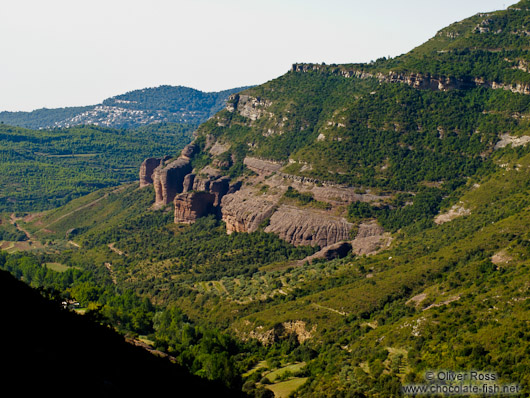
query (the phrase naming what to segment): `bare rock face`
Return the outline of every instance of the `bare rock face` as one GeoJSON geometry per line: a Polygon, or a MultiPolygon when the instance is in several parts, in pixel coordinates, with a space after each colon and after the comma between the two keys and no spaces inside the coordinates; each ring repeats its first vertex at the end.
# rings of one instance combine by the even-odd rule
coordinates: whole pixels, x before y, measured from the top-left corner
{"type": "Polygon", "coordinates": [[[308,326],[305,321],[299,320],[294,321],[288,321],[276,324],[272,329],[266,330],[261,326],[259,326],[254,330],[250,331],[246,336],[241,336],[243,339],[248,338],[258,339],[263,345],[270,345],[276,342],[285,340],[292,336],[296,338],[300,344],[312,338],[316,330],[315,324],[309,331],[308,326]]]}
{"type": "Polygon", "coordinates": [[[281,238],[296,246],[301,245],[308,245],[324,247],[332,245],[338,242],[345,241],[350,239],[350,232],[353,225],[344,219],[330,215],[326,212],[310,211],[307,209],[300,209],[292,206],[282,205],[270,218],[270,224],[265,228],[265,232],[271,232],[277,234],[281,238]]]}
{"type": "MultiPolygon", "coordinates": [[[[324,73],[330,73],[348,78],[355,78],[366,79],[375,78],[382,82],[395,83],[403,83],[418,89],[427,89],[435,91],[446,91],[456,89],[467,89],[475,87],[484,87],[494,89],[501,89],[524,95],[530,95],[530,85],[525,83],[500,83],[493,81],[487,81],[483,78],[476,78],[459,79],[452,77],[440,77],[428,75],[424,75],[420,73],[401,73],[390,71],[386,74],[380,73],[375,74],[355,69],[347,69],[339,67],[331,69],[324,65],[316,64],[294,64],[291,71],[297,73],[305,73],[313,71],[324,73]]],[[[480,27],[478,32],[485,33],[487,28],[480,27]]],[[[455,32],[448,33],[454,35],[455,32]]],[[[517,68],[521,69],[521,65],[517,68]]],[[[525,65],[522,70],[525,70],[525,65]]]]}
{"type": "Polygon", "coordinates": [[[389,247],[392,241],[391,235],[389,233],[385,233],[382,227],[375,221],[370,221],[359,225],[359,229],[355,238],[351,243],[353,252],[357,255],[371,255],[386,247],[389,247]]]}
{"type": "Polygon", "coordinates": [[[265,227],[264,231],[275,234],[286,241],[294,245],[308,245],[324,247],[343,241],[351,240],[350,235],[353,225],[343,218],[335,216],[329,212],[312,208],[300,208],[288,205],[279,205],[283,192],[279,189],[277,193],[259,194],[258,190],[245,186],[235,193],[224,195],[221,204],[222,220],[226,223],[227,233],[238,232],[254,232],[261,226],[265,227]]]}
{"type": "Polygon", "coordinates": [[[193,186],[196,175],[192,173],[186,175],[183,181],[183,193],[194,190],[193,189],[193,186]]]}
{"type": "MultiPolygon", "coordinates": [[[[220,206],[222,197],[228,193],[230,188],[230,178],[225,176],[218,177],[212,176],[204,177],[206,176],[194,176],[192,185],[192,189],[187,190],[202,191],[210,192],[215,195],[215,199],[214,206],[220,206]]],[[[185,181],[186,186],[187,181],[185,181]]]]}
{"type": "Polygon", "coordinates": [[[307,262],[311,263],[317,259],[323,259],[330,260],[338,258],[342,258],[346,256],[352,249],[351,243],[347,242],[338,242],[338,243],[328,246],[322,249],[313,255],[309,256],[304,259],[299,261],[300,266],[301,265],[307,262]]]}
{"type": "Polygon", "coordinates": [[[181,152],[181,157],[184,157],[188,159],[191,159],[193,156],[198,150],[199,148],[193,142],[185,146],[181,152]]]}
{"type": "Polygon", "coordinates": [[[155,169],[163,162],[164,158],[146,158],[142,163],[140,167],[139,175],[140,183],[140,189],[147,186],[153,184],[153,174],[155,169]]]}
{"type": "Polygon", "coordinates": [[[273,214],[276,208],[276,201],[260,197],[256,197],[245,189],[223,197],[221,202],[222,216],[222,220],[226,223],[227,233],[238,232],[255,232],[262,223],[273,214]]]}
{"type": "Polygon", "coordinates": [[[248,118],[254,121],[260,118],[267,113],[266,109],[272,104],[271,101],[258,97],[253,97],[248,95],[242,94],[234,94],[229,97],[226,108],[230,112],[236,111],[243,116],[248,118]]]}
{"type": "Polygon", "coordinates": [[[208,192],[189,192],[183,193],[177,195],[174,200],[175,210],[175,214],[174,219],[175,223],[187,223],[189,224],[194,222],[199,218],[204,216],[212,212],[213,206],[215,199],[215,195],[208,192]]]}
{"type": "Polygon", "coordinates": [[[246,156],[243,162],[246,166],[251,170],[259,174],[268,175],[272,174],[279,171],[282,167],[281,163],[246,156]]]}
{"type": "Polygon", "coordinates": [[[226,195],[230,188],[230,177],[220,177],[220,178],[213,180],[210,185],[210,192],[214,194],[215,196],[214,206],[219,206],[221,203],[222,197],[226,195]]]}
{"type": "Polygon", "coordinates": [[[209,177],[199,176],[195,176],[193,184],[193,190],[198,191],[209,191],[212,178],[208,176],[209,177]]]}
{"type": "Polygon", "coordinates": [[[165,205],[173,202],[175,196],[183,191],[183,184],[185,176],[191,172],[192,168],[189,159],[184,158],[180,158],[166,165],[162,164],[154,170],[153,181],[156,196],[155,205],[165,205]]]}

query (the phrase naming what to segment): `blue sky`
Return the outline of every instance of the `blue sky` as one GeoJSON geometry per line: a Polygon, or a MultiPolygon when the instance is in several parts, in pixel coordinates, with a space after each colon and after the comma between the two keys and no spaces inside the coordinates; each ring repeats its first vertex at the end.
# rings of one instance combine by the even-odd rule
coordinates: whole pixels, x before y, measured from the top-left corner
{"type": "Polygon", "coordinates": [[[370,0],[260,0],[141,0],[45,0],[19,0],[1,2],[0,13],[3,17],[0,26],[0,110],[28,110],[100,103],[105,98],[132,90],[165,84],[189,86],[209,92],[268,81],[284,73],[296,62],[321,62],[332,63],[365,62],[384,56],[396,56],[408,51],[432,37],[439,29],[476,13],[506,8],[517,2],[502,0],[370,0]]]}

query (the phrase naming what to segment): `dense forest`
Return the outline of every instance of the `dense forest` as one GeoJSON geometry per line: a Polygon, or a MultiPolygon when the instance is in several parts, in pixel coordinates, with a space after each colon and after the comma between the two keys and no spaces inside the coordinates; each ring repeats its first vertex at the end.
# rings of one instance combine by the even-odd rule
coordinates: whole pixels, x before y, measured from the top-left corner
{"type": "Polygon", "coordinates": [[[37,211],[53,208],[64,204],[75,198],[104,187],[113,186],[137,179],[140,164],[147,156],[162,156],[176,153],[189,142],[193,128],[191,125],[167,124],[156,124],[132,130],[119,130],[90,126],[73,127],[68,129],[30,130],[0,124],[0,211],[37,211]]]}
{"type": "Polygon", "coordinates": [[[216,92],[205,92],[182,86],[172,86],[164,85],[154,88],[148,88],[140,90],[136,90],[104,100],[102,105],[115,106],[119,106],[128,109],[155,111],[185,112],[196,113],[202,118],[196,121],[201,122],[216,113],[223,108],[229,95],[243,90],[250,87],[242,87],[216,92]]]}

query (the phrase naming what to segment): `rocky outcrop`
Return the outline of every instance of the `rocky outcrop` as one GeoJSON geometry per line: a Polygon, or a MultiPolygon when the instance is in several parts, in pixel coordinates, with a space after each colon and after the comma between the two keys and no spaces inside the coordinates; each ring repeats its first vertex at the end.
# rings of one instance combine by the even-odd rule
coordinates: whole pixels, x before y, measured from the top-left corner
{"type": "Polygon", "coordinates": [[[342,65],[301,64],[293,64],[291,71],[299,73],[315,72],[327,74],[337,75],[348,78],[357,78],[364,79],[375,78],[381,82],[394,83],[403,83],[418,89],[427,89],[435,91],[446,91],[456,89],[468,89],[479,86],[494,89],[502,89],[521,94],[530,95],[530,85],[525,83],[502,83],[491,81],[487,81],[482,78],[459,79],[452,77],[434,76],[412,72],[402,73],[390,71],[386,74],[382,73],[371,73],[356,69],[351,69],[342,65]]]}
{"type": "Polygon", "coordinates": [[[211,181],[210,186],[210,192],[215,195],[214,206],[219,206],[223,197],[227,194],[230,188],[230,178],[225,176],[211,181]]]}
{"type": "Polygon", "coordinates": [[[346,256],[351,252],[352,248],[351,243],[347,242],[338,242],[338,243],[328,246],[322,249],[313,255],[309,256],[304,259],[299,261],[299,265],[305,264],[306,262],[311,264],[315,260],[319,259],[332,260],[338,258],[342,258],[346,256]]]}
{"type": "Polygon", "coordinates": [[[220,206],[222,198],[230,192],[236,192],[240,185],[238,184],[230,185],[230,178],[225,176],[221,177],[198,175],[191,173],[184,176],[182,184],[182,193],[176,195],[174,200],[175,210],[175,223],[192,223],[198,218],[211,214],[220,214],[220,206]]]}
{"type": "Polygon", "coordinates": [[[216,141],[209,149],[208,152],[213,156],[218,156],[224,153],[230,149],[230,145],[228,144],[222,144],[216,141]]]}
{"type": "Polygon", "coordinates": [[[209,192],[188,192],[179,194],[175,197],[174,202],[175,207],[174,220],[175,223],[187,223],[189,224],[194,222],[199,218],[211,213],[213,209],[215,199],[215,195],[209,192]]]}
{"type": "Polygon", "coordinates": [[[360,224],[355,239],[351,242],[353,253],[357,255],[371,255],[386,247],[389,247],[392,241],[391,235],[385,232],[383,228],[375,220],[360,224]]]}
{"type": "Polygon", "coordinates": [[[270,161],[252,157],[246,157],[243,162],[249,169],[259,174],[268,175],[277,172],[281,169],[283,165],[278,162],[270,161]]]}
{"type": "Polygon", "coordinates": [[[272,329],[266,330],[261,326],[258,326],[255,330],[251,331],[245,336],[240,336],[245,340],[249,338],[257,339],[259,341],[264,345],[269,345],[287,339],[291,336],[295,336],[299,343],[301,344],[307,340],[311,339],[316,330],[316,326],[312,326],[311,330],[307,330],[307,326],[306,322],[299,320],[294,321],[288,321],[275,325],[272,329]]]}
{"type": "Polygon", "coordinates": [[[509,145],[513,146],[511,147],[523,146],[529,143],[530,141],[530,136],[523,136],[515,137],[517,136],[512,136],[509,134],[503,134],[499,136],[500,140],[496,143],[494,149],[500,149],[505,147],[509,145]]]}
{"type": "Polygon", "coordinates": [[[146,158],[142,163],[140,167],[139,176],[140,184],[140,188],[142,188],[153,184],[153,174],[155,169],[160,166],[160,165],[166,158],[146,158]]]}
{"type": "Polygon", "coordinates": [[[153,182],[155,190],[155,205],[159,206],[172,203],[176,195],[183,191],[183,184],[185,176],[192,171],[190,160],[186,158],[180,158],[166,165],[162,164],[155,169],[153,175],[153,182]]]}
{"type": "Polygon", "coordinates": [[[269,200],[249,194],[248,190],[245,189],[222,198],[221,204],[222,220],[225,222],[228,235],[234,232],[253,232],[272,215],[276,208],[278,202],[269,200]]]}
{"type": "Polygon", "coordinates": [[[193,190],[198,191],[209,191],[210,189],[210,185],[214,177],[210,176],[195,176],[194,179],[193,186],[193,190]]]}
{"type": "Polygon", "coordinates": [[[237,112],[241,115],[250,119],[253,121],[257,120],[267,113],[266,109],[272,104],[271,101],[258,97],[253,97],[249,95],[239,94],[234,94],[229,97],[226,108],[230,112],[237,112]]]}
{"type": "Polygon", "coordinates": [[[439,225],[444,223],[449,222],[457,218],[471,214],[470,210],[464,207],[462,202],[459,203],[452,206],[447,212],[438,214],[434,219],[434,222],[439,225]]]}
{"type": "Polygon", "coordinates": [[[192,142],[184,147],[182,151],[180,156],[185,158],[190,159],[192,158],[194,154],[198,152],[199,148],[194,142],[192,142]]]}
{"type": "Polygon", "coordinates": [[[293,206],[281,205],[275,213],[271,215],[269,225],[265,228],[265,232],[269,232],[277,234],[281,238],[296,246],[301,245],[308,245],[324,247],[332,245],[338,242],[349,240],[353,225],[342,218],[331,215],[327,212],[307,209],[300,209],[293,206]]]}
{"type": "Polygon", "coordinates": [[[194,190],[193,189],[194,182],[196,175],[192,173],[185,175],[183,182],[183,193],[190,191],[194,190]]]}

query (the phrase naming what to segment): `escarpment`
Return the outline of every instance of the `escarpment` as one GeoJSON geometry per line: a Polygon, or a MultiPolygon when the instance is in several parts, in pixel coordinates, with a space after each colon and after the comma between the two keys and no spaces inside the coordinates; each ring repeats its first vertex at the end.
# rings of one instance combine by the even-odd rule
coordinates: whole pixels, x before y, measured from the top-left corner
{"type": "Polygon", "coordinates": [[[258,97],[253,97],[249,95],[239,94],[234,94],[229,97],[226,108],[230,112],[234,112],[236,111],[243,116],[248,118],[252,121],[255,121],[259,119],[268,112],[266,110],[272,103],[271,101],[258,97]]]}
{"type": "Polygon", "coordinates": [[[381,82],[390,83],[403,83],[417,89],[423,89],[435,91],[461,90],[470,89],[476,87],[483,87],[493,89],[501,89],[513,92],[519,94],[530,95],[530,84],[524,83],[518,83],[510,84],[493,81],[489,81],[479,77],[463,79],[458,79],[453,77],[437,76],[433,76],[426,74],[411,72],[398,72],[390,71],[386,74],[380,72],[376,73],[372,73],[353,68],[348,68],[342,65],[338,66],[314,64],[293,64],[291,72],[300,73],[316,72],[326,74],[336,75],[348,78],[355,78],[364,79],[375,78],[381,82]]]}
{"type": "Polygon", "coordinates": [[[154,170],[153,179],[153,183],[155,191],[155,205],[166,205],[172,203],[176,195],[183,191],[184,177],[192,171],[190,160],[185,158],[179,158],[166,165],[162,164],[154,170]]]}
{"type": "Polygon", "coordinates": [[[179,194],[175,198],[174,203],[175,207],[174,220],[175,223],[187,223],[189,224],[194,222],[199,218],[209,214],[213,211],[215,199],[215,195],[209,192],[188,192],[179,194]]]}
{"type": "Polygon", "coordinates": [[[271,216],[269,225],[265,228],[265,232],[269,232],[277,234],[281,238],[291,243],[296,246],[301,245],[308,245],[324,247],[349,239],[353,225],[342,218],[331,215],[323,211],[309,211],[292,206],[285,205],[281,205],[275,213],[271,216]]]}
{"type": "Polygon", "coordinates": [[[142,163],[140,167],[139,177],[140,181],[140,188],[142,188],[153,184],[153,174],[155,169],[160,166],[161,163],[168,158],[146,158],[142,163]]]}
{"type": "MultiPolygon", "coordinates": [[[[160,158],[147,158],[141,164],[139,173],[140,189],[150,185],[154,185],[156,196],[155,205],[159,206],[168,204],[172,202],[176,194],[193,189],[189,186],[189,176],[186,181],[184,180],[191,171],[191,159],[198,150],[198,147],[192,142],[184,147],[179,156],[176,160],[170,161],[171,157],[167,156],[160,158]]],[[[194,184],[192,179],[191,184],[194,184]]]]}
{"type": "Polygon", "coordinates": [[[226,223],[227,233],[240,232],[253,232],[261,228],[266,232],[274,233],[281,238],[294,245],[310,245],[324,247],[349,239],[353,225],[340,216],[336,216],[332,212],[309,207],[303,208],[283,203],[283,195],[287,189],[287,185],[280,179],[268,180],[274,185],[267,194],[251,186],[245,186],[237,192],[223,197],[221,205],[222,220],[226,223]]]}
{"type": "Polygon", "coordinates": [[[240,181],[231,186],[229,177],[219,175],[218,171],[210,167],[203,168],[200,174],[193,173],[191,160],[198,150],[198,146],[193,142],[185,147],[177,159],[169,161],[170,157],[160,158],[147,158],[141,165],[139,174],[141,188],[152,184],[155,191],[155,208],[173,203],[175,215],[174,217],[175,223],[192,223],[201,217],[211,214],[220,215],[220,208],[221,200],[226,194],[236,192],[241,185],[240,181]]]}
{"type": "Polygon", "coordinates": [[[233,194],[224,197],[221,204],[222,218],[226,225],[227,233],[240,232],[255,232],[274,212],[277,205],[277,198],[273,197],[256,196],[253,190],[246,187],[233,194]]]}
{"type": "MultiPolygon", "coordinates": [[[[192,170],[190,157],[181,155],[178,159],[165,164],[163,160],[154,160],[147,159],[142,166],[142,180],[145,185],[147,170],[159,161],[160,165],[153,170],[152,178],[156,196],[155,205],[174,204],[174,223],[193,223],[199,218],[213,213],[224,221],[227,233],[242,232],[252,233],[260,229],[276,235],[295,246],[304,245],[318,246],[324,248],[343,242],[350,241],[353,228],[353,224],[330,210],[308,207],[301,208],[291,203],[285,203],[284,195],[288,187],[293,187],[333,206],[339,206],[355,201],[372,201],[382,198],[376,195],[355,193],[352,188],[335,186],[318,186],[308,179],[295,180],[280,172],[280,164],[249,158],[244,162],[259,174],[245,184],[240,181],[232,182],[229,177],[221,175],[219,171],[208,166],[200,170],[192,170]],[[268,191],[258,187],[264,176],[267,176],[268,191]]],[[[325,251],[324,257],[343,256],[342,251],[325,251]]],[[[368,234],[366,230],[361,230],[363,237],[368,234]]]]}

